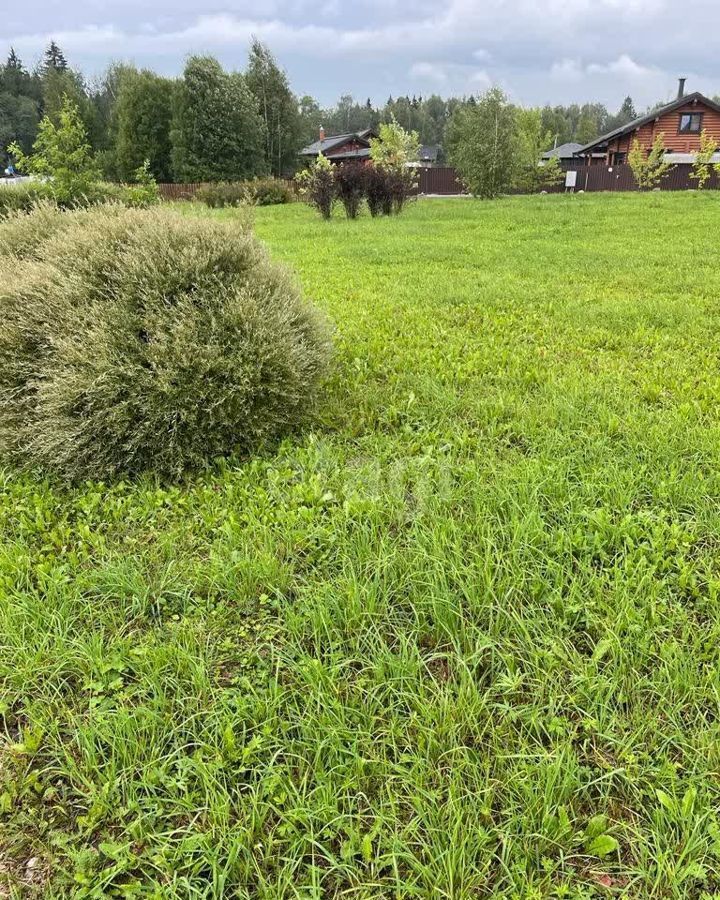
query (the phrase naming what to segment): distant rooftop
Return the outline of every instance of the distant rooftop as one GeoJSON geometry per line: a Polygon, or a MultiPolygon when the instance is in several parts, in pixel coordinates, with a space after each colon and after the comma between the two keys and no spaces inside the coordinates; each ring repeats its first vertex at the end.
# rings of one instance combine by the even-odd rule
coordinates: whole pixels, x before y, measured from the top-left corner
{"type": "Polygon", "coordinates": [[[424,161],[436,162],[442,150],[441,144],[433,144],[429,145],[421,145],[418,157],[419,160],[424,161]]]}
{"type": "Polygon", "coordinates": [[[551,159],[555,158],[562,159],[572,159],[577,151],[581,148],[582,144],[575,142],[568,142],[553,148],[553,149],[542,154],[542,159],[551,159]]]}
{"type": "Polygon", "coordinates": [[[329,135],[308,145],[300,151],[300,156],[317,156],[321,153],[329,153],[333,148],[338,147],[354,139],[369,146],[369,139],[375,136],[375,132],[370,129],[366,129],[358,132],[353,132],[335,135],[329,135]]]}

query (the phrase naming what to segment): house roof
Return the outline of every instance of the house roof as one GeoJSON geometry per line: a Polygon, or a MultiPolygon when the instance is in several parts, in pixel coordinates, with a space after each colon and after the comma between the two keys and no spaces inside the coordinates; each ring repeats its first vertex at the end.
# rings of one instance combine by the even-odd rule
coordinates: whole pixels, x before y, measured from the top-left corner
{"type": "Polygon", "coordinates": [[[300,156],[317,156],[321,153],[327,154],[334,148],[339,147],[352,140],[356,140],[363,143],[369,147],[369,141],[371,137],[376,137],[375,132],[371,129],[366,129],[361,131],[335,135],[326,136],[324,140],[319,140],[312,143],[304,148],[300,151],[300,156]]]}
{"type": "Polygon", "coordinates": [[[582,145],[576,142],[569,142],[558,146],[542,154],[542,159],[550,159],[554,158],[565,159],[571,158],[580,150],[582,145]]]}
{"type": "Polygon", "coordinates": [[[582,154],[598,146],[623,135],[630,133],[664,115],[689,104],[700,103],[720,113],[720,105],[698,92],[694,92],[677,98],[673,101],[646,114],[637,118],[629,123],[610,132],[579,148],[575,153],[582,154]]]}
{"type": "Polygon", "coordinates": [[[431,145],[421,145],[418,157],[419,160],[423,160],[436,161],[441,151],[441,145],[437,144],[431,145]]]}
{"type": "Polygon", "coordinates": [[[350,150],[330,156],[331,159],[344,159],[367,158],[370,156],[370,147],[365,147],[354,150],[350,150]]]}

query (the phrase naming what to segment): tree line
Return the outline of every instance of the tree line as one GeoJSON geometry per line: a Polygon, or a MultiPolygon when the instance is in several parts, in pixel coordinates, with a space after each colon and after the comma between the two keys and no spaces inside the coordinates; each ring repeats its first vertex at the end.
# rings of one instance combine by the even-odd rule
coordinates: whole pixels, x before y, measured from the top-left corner
{"type": "Polygon", "coordinates": [[[301,108],[285,75],[266,46],[254,39],[245,72],[228,72],[211,56],[190,56],[179,79],[121,63],[112,64],[97,83],[91,85],[78,70],[72,69],[60,47],[52,41],[39,64],[30,72],[12,49],[0,72],[0,163],[7,165],[10,160],[7,148],[15,142],[26,155],[32,151],[44,119],[57,125],[67,100],[78,110],[101,176],[110,181],[128,181],[145,162],[158,182],[231,181],[269,174],[278,175],[294,171],[304,138],[301,108]]]}
{"type": "MultiPolygon", "coordinates": [[[[71,67],[59,45],[52,40],[38,65],[29,71],[12,48],[0,72],[0,164],[8,164],[7,146],[16,141],[25,153],[31,152],[43,116],[57,124],[66,97],[79,109],[92,151],[105,180],[127,181],[147,159],[151,174],[160,182],[231,181],[265,175],[291,175],[298,167],[298,150],[317,139],[321,124],[328,135],[377,128],[383,123],[395,121],[408,132],[416,132],[422,144],[449,145],[453,129],[450,123],[470,114],[480,97],[390,97],[381,107],[343,95],[336,104],[324,108],[310,95],[298,97],[268,47],[253,39],[244,72],[228,72],[211,56],[190,56],[180,78],[170,78],[124,63],[113,63],[98,81],[90,83],[79,70],[71,67]]],[[[539,133],[539,152],[569,141],[584,143],[635,118],[638,112],[629,96],[612,115],[604,105],[595,103],[548,106],[532,110],[534,128],[539,133]]]]}
{"type": "MultiPolygon", "coordinates": [[[[335,106],[324,110],[310,97],[303,97],[300,105],[308,127],[308,134],[316,134],[318,125],[323,124],[327,133],[343,133],[378,127],[380,123],[395,120],[406,130],[417,132],[423,145],[445,144],[447,125],[459,109],[476,104],[478,100],[475,96],[445,99],[437,95],[426,97],[389,97],[384,106],[375,108],[369,99],[364,103],[357,103],[351,95],[343,95],[335,106]]],[[[603,104],[595,103],[547,106],[536,108],[541,117],[542,130],[551,136],[551,145],[542,149],[569,142],[587,143],[602,134],[628,123],[638,116],[631,97],[626,97],[618,111],[612,115],[603,104]]]]}

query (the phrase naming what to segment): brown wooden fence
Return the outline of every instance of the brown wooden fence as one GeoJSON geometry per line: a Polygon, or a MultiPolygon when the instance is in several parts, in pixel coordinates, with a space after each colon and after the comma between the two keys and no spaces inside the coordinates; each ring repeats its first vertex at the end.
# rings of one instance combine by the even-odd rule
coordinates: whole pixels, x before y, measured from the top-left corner
{"type": "Polygon", "coordinates": [[[200,188],[205,185],[202,183],[178,184],[170,183],[162,183],[158,185],[160,195],[163,200],[192,200],[200,188]]]}
{"type": "MultiPolygon", "coordinates": [[[[630,165],[621,165],[610,167],[599,165],[577,167],[576,191],[596,192],[601,191],[633,191],[638,190],[630,165]]],[[[467,193],[453,168],[449,167],[440,167],[419,170],[418,194],[456,195],[467,193]]],[[[697,182],[691,178],[692,166],[685,164],[677,164],[660,183],[660,190],[688,190],[697,188],[697,182]]],[[[720,176],[713,170],[706,189],[720,189],[720,176]]],[[[563,183],[548,189],[549,193],[558,193],[566,191],[563,172],[563,183]]]]}
{"type": "Polygon", "coordinates": [[[451,167],[435,167],[433,168],[422,168],[418,170],[418,193],[422,195],[434,194],[445,195],[456,195],[468,192],[458,177],[456,170],[451,167]]]}
{"type": "MultiPolygon", "coordinates": [[[[577,177],[575,190],[591,192],[602,191],[636,191],[637,187],[630,165],[618,165],[610,167],[602,165],[577,167],[577,177]]],[[[659,189],[675,191],[697,189],[697,182],[691,178],[692,166],[687,164],[677,164],[669,172],[665,178],[660,182],[659,189]]],[[[707,189],[720,189],[720,179],[714,171],[706,185],[707,189]]],[[[563,192],[565,188],[563,183],[552,189],[553,192],[563,192]]]]}
{"type": "MultiPolygon", "coordinates": [[[[577,166],[576,191],[594,192],[599,191],[633,191],[637,189],[630,165],[621,165],[609,167],[603,165],[577,166]]],[[[458,195],[467,193],[454,168],[449,167],[418,169],[418,195],[458,195]]],[[[685,190],[697,188],[697,184],[691,177],[691,165],[677,164],[660,183],[660,190],[685,190]]],[[[199,188],[203,186],[200,182],[191,184],[159,184],[161,198],[167,200],[189,200],[194,198],[199,188]]],[[[720,176],[714,170],[706,189],[720,189],[720,176]]],[[[548,189],[548,193],[560,193],[565,191],[563,174],[563,183],[548,189]]]]}
{"type": "MultiPolygon", "coordinates": [[[[452,195],[467,193],[457,176],[455,169],[448,167],[418,169],[419,181],[418,194],[435,194],[452,195]]],[[[168,201],[183,200],[192,200],[205,183],[176,184],[172,183],[163,183],[158,185],[161,198],[168,201]]]]}
{"type": "MultiPolygon", "coordinates": [[[[438,168],[420,169],[418,194],[433,194],[454,195],[466,192],[454,169],[449,167],[438,168]]],[[[203,187],[205,183],[176,184],[172,183],[162,183],[158,185],[161,198],[168,201],[187,200],[194,199],[199,189],[203,187]]],[[[293,180],[292,185],[296,187],[293,180]]]]}

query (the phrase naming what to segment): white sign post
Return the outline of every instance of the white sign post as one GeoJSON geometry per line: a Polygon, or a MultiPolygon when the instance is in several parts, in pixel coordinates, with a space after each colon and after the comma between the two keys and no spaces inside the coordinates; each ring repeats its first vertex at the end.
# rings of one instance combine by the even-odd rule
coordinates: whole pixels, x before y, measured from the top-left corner
{"type": "Polygon", "coordinates": [[[565,179],[565,186],[566,190],[574,190],[576,186],[577,180],[577,171],[567,171],[565,179]]]}

